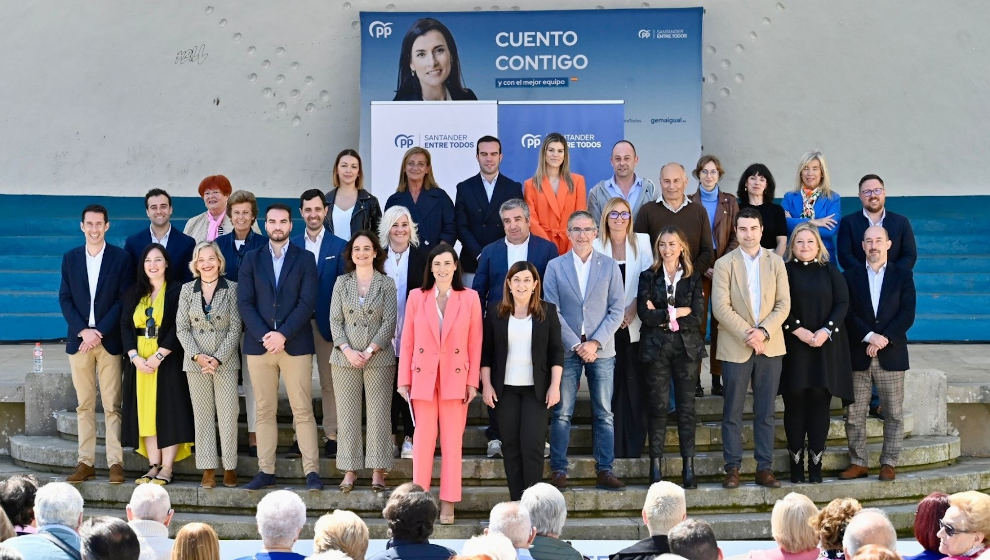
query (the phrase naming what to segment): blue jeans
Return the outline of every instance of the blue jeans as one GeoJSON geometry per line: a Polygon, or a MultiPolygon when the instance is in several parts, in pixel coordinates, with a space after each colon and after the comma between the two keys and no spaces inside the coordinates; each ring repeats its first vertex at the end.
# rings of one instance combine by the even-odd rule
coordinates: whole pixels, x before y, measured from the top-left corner
{"type": "Polygon", "coordinates": [[[550,428],[550,463],[551,471],[568,472],[567,452],[578,385],[583,368],[587,378],[593,417],[593,454],[595,458],[597,471],[612,470],[614,458],[614,425],[611,404],[614,386],[613,377],[615,358],[598,358],[594,363],[585,363],[576,353],[570,352],[565,356],[560,391],[561,400],[552,410],[552,416],[550,428]]]}
{"type": "Polygon", "coordinates": [[[772,470],[774,438],[774,407],[780,379],[782,363],[782,356],[770,357],[754,354],[744,363],[722,362],[722,377],[724,396],[722,425],[723,451],[726,472],[731,467],[739,468],[742,460],[742,421],[744,404],[748,386],[752,380],[753,392],[754,453],[757,464],[757,470],[772,470]]]}

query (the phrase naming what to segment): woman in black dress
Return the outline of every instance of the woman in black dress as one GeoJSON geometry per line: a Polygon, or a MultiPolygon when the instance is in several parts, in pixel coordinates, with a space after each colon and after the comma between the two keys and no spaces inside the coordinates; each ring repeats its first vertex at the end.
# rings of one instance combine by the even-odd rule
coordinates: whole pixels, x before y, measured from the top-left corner
{"type": "Polygon", "coordinates": [[[849,302],[847,286],[843,277],[836,267],[832,264],[816,227],[810,224],[801,224],[794,229],[789,248],[790,257],[786,265],[790,289],[791,311],[783,325],[787,352],[784,356],[779,391],[783,396],[785,406],[784,421],[790,461],[792,482],[804,482],[804,450],[807,437],[809,481],[815,483],[822,482],[821,468],[829,424],[830,401],[834,395],[851,402],[853,396],[848,342],[843,325],[849,302]]]}
{"type": "Polygon", "coordinates": [[[773,202],[775,189],[775,181],[769,169],[763,163],[755,163],[747,167],[741,176],[738,184],[737,195],[740,210],[746,207],[756,208],[760,213],[763,219],[764,230],[762,235],[761,246],[773,251],[783,258],[786,250],[788,233],[785,213],[783,207],[773,202]]]}

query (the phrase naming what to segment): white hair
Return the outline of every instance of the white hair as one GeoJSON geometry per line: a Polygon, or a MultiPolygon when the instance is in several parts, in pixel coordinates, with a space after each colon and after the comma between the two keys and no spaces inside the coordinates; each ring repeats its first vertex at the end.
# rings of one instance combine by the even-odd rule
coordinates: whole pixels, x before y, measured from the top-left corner
{"type": "Polygon", "coordinates": [[[686,514],[686,504],[685,493],[683,488],[669,481],[661,481],[650,485],[643,507],[643,512],[647,526],[651,535],[666,535],[669,530],[685,518],[686,514]]]}
{"type": "Polygon", "coordinates": [[[524,490],[520,503],[529,512],[532,524],[537,530],[538,534],[546,536],[559,536],[562,532],[566,521],[567,513],[566,502],[561,492],[555,487],[547,483],[540,482],[524,490]]]}
{"type": "Polygon", "coordinates": [[[306,521],[306,506],[299,496],[291,491],[283,490],[277,490],[268,494],[261,499],[257,506],[256,519],[258,531],[267,548],[270,545],[291,545],[297,538],[306,521]]]}
{"type": "Polygon", "coordinates": [[[307,560],[353,560],[347,554],[342,551],[333,549],[307,557],[307,560]]]}
{"type": "Polygon", "coordinates": [[[865,508],[853,516],[847,526],[843,538],[843,546],[847,554],[847,559],[855,556],[859,549],[868,544],[875,544],[891,550],[896,550],[897,538],[896,532],[885,512],[878,508],[865,508]]]}
{"type": "Polygon", "coordinates": [[[517,560],[517,553],[511,542],[506,536],[496,533],[488,533],[490,534],[472,537],[465,542],[461,551],[461,556],[468,556],[485,555],[494,560],[517,560]]]}
{"type": "Polygon", "coordinates": [[[380,221],[378,233],[379,240],[383,248],[387,249],[389,245],[388,238],[391,227],[397,222],[400,217],[405,216],[408,220],[410,228],[410,245],[419,247],[420,241],[418,234],[418,226],[415,222],[409,209],[400,205],[389,207],[385,211],[380,221]]]}
{"type": "Polygon", "coordinates": [[[169,495],[163,487],[153,484],[142,484],[135,487],[127,507],[135,519],[144,520],[151,520],[163,523],[167,517],[171,507],[169,495]]]}
{"type": "Polygon", "coordinates": [[[528,511],[518,502],[502,502],[492,508],[489,519],[489,531],[504,535],[509,538],[515,548],[527,548],[533,528],[528,511]]]}
{"type": "Polygon", "coordinates": [[[73,485],[63,482],[52,482],[38,489],[35,497],[34,512],[38,527],[50,524],[60,524],[76,529],[79,525],[84,506],[84,501],[79,491],[73,485]]]}

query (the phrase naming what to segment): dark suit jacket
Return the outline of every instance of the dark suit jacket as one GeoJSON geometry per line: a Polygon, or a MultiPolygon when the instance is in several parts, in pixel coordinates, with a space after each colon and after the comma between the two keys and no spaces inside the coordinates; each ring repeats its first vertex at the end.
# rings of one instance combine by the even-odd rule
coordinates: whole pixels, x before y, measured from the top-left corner
{"type": "Polygon", "coordinates": [[[297,356],[314,353],[315,348],[309,321],[315,309],[318,287],[317,271],[312,254],[289,242],[284,248],[285,254],[277,289],[276,289],[272,257],[268,247],[262,247],[247,254],[242,261],[238,281],[238,306],[245,328],[244,353],[250,355],[262,355],[267,352],[261,342],[262,337],[270,331],[276,331],[286,337],[285,350],[289,355],[297,356]]]}
{"type": "MultiPolygon", "coordinates": [[[[110,354],[118,355],[122,353],[119,324],[122,296],[134,281],[134,271],[130,255],[123,249],[106,243],[94,300],[95,328],[103,335],[102,344],[110,354]]],[[[86,245],[69,250],[63,257],[61,267],[61,282],[59,292],[59,301],[62,313],[67,323],[67,335],[66,352],[73,355],[78,351],[81,339],[77,334],[88,327],[90,303],[90,295],[86,263],[86,245]]]]}
{"type": "Polygon", "coordinates": [[[428,252],[442,240],[453,246],[457,237],[454,208],[453,203],[445,191],[441,187],[421,191],[416,203],[414,205],[412,197],[408,191],[394,193],[388,198],[385,206],[386,210],[393,206],[404,206],[410,211],[413,221],[417,226],[421,246],[428,252]]]}
{"type": "MultiPolygon", "coordinates": [[[[563,366],[563,348],[559,320],[555,307],[552,303],[542,302],[545,318],[541,321],[534,316],[532,322],[531,352],[532,356],[535,395],[540,402],[544,401],[551,377],[551,367],[556,366],[563,366]]],[[[506,363],[508,352],[508,317],[500,318],[497,312],[497,303],[493,303],[488,309],[484,324],[482,355],[482,366],[491,368],[490,378],[497,397],[501,398],[504,385],[506,363]]]]}
{"type": "Polygon", "coordinates": [[[609,556],[609,560],[652,560],[658,555],[670,552],[668,541],[666,535],[654,535],[646,538],[620,551],[609,556]]]}
{"type": "MultiPolygon", "coordinates": [[[[501,301],[505,277],[509,267],[507,253],[508,249],[504,239],[499,239],[485,246],[480,255],[478,265],[472,288],[478,292],[483,308],[486,309],[489,304],[501,301]]],[[[556,245],[549,241],[531,233],[527,253],[527,260],[535,266],[540,275],[541,287],[548,262],[558,256],[556,245]]]]}
{"type": "Polygon", "coordinates": [[[909,369],[907,342],[907,332],[915,320],[916,294],[912,272],[888,261],[882,284],[877,313],[873,311],[870,295],[866,266],[854,266],[844,271],[849,290],[850,303],[846,323],[849,335],[852,369],[856,371],[866,371],[871,360],[866,354],[867,345],[862,339],[871,331],[889,338],[889,345],[877,354],[881,368],[890,371],[904,371],[909,369]]]}
{"type": "Polygon", "coordinates": [[[455,213],[458,238],[463,246],[460,255],[462,271],[472,273],[476,271],[478,264],[478,257],[485,246],[505,236],[499,212],[502,203],[510,199],[523,197],[521,184],[499,173],[497,177],[491,201],[489,202],[480,173],[456,185],[455,213]]]}
{"type": "Polygon", "coordinates": [[[426,265],[427,251],[423,248],[410,245],[409,249],[410,253],[408,261],[407,280],[407,291],[411,291],[422,287],[426,265]]]}
{"type": "Polygon", "coordinates": [[[440,545],[432,544],[428,542],[418,543],[413,543],[401,541],[393,541],[388,543],[386,549],[378,553],[367,558],[366,560],[447,560],[456,554],[456,552],[440,545]]]}
{"type": "MultiPolygon", "coordinates": [[[[352,234],[362,230],[369,230],[377,233],[382,214],[378,199],[365,189],[359,189],[357,199],[351,215],[350,228],[352,234]]],[[[333,233],[332,207],[335,203],[336,193],[336,187],[327,192],[325,196],[328,212],[324,222],[325,227],[333,233]]]]}
{"type": "Polygon", "coordinates": [[[267,245],[268,239],[263,235],[250,231],[243,244],[240,249],[237,249],[235,242],[234,232],[228,233],[218,237],[215,240],[223,255],[225,260],[225,277],[229,280],[237,282],[240,265],[245,255],[249,252],[267,245]]]}
{"type": "MultiPolygon", "coordinates": [[[[318,285],[314,314],[320,332],[325,341],[332,341],[332,336],[329,317],[330,311],[330,301],[334,285],[338,276],[344,273],[343,252],[348,242],[333,235],[332,231],[328,230],[321,244],[317,267],[318,285]]],[[[305,232],[291,238],[290,243],[305,250],[305,232]]]]}
{"type": "MultiPolygon", "coordinates": [[[[667,335],[663,333],[661,327],[666,327],[670,321],[667,309],[666,281],[663,272],[648,269],[640,273],[637,296],[637,311],[641,320],[639,353],[641,361],[653,361],[657,359],[667,335]],[[655,309],[650,311],[646,305],[649,300],[653,301],[655,309]]],[[[677,319],[680,334],[686,350],[692,359],[699,360],[705,356],[704,339],[700,331],[701,321],[707,319],[700,275],[697,270],[691,277],[682,277],[677,284],[674,293],[674,307],[689,307],[693,310],[690,315],[677,319]]]]}
{"type": "MultiPolygon", "coordinates": [[[[870,226],[861,209],[842,218],[839,227],[837,244],[838,260],[843,269],[865,266],[866,259],[862,246],[862,242],[866,229],[870,226]]],[[[916,242],[910,222],[906,217],[887,210],[882,226],[886,229],[891,242],[891,246],[888,252],[888,261],[897,264],[901,269],[913,270],[917,257],[916,242]]]]}
{"type": "MultiPolygon", "coordinates": [[[[186,282],[192,279],[192,274],[189,267],[196,241],[191,237],[181,232],[178,228],[172,227],[166,248],[170,262],[166,279],[173,282],[186,282]]],[[[133,263],[137,264],[144,249],[152,243],[150,229],[146,227],[140,231],[128,237],[125,241],[124,249],[129,253],[133,263]]]]}

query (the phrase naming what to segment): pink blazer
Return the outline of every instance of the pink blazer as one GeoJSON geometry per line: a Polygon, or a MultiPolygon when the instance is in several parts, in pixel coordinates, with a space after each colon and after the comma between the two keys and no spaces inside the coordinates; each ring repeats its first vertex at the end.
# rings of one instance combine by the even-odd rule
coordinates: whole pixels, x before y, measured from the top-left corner
{"type": "Polygon", "coordinates": [[[442,332],[435,302],[435,290],[414,289],[409,293],[406,306],[398,369],[398,386],[411,386],[410,395],[412,399],[432,400],[439,376],[439,399],[463,399],[468,385],[478,388],[479,384],[482,343],[482,317],[479,297],[474,290],[465,288],[461,291],[452,290],[444,315],[442,332]]]}

